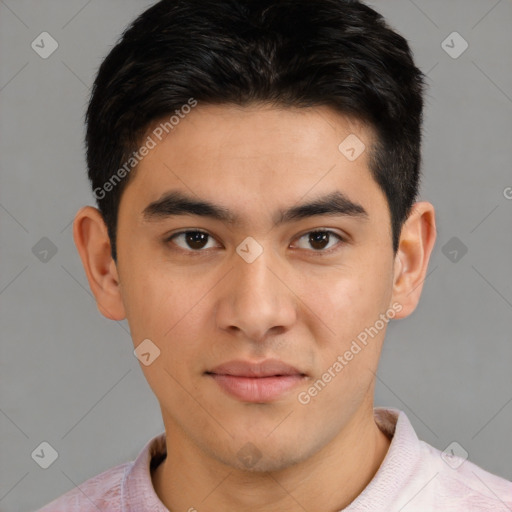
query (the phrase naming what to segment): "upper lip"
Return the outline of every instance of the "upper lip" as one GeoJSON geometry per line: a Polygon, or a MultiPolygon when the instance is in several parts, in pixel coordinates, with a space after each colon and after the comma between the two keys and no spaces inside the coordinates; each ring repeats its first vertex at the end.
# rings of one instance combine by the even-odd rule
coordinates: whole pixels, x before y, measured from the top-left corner
{"type": "Polygon", "coordinates": [[[257,363],[240,360],[234,360],[220,365],[206,372],[210,374],[227,375],[242,377],[262,377],[277,376],[300,375],[305,375],[294,367],[276,359],[268,359],[257,363]]]}

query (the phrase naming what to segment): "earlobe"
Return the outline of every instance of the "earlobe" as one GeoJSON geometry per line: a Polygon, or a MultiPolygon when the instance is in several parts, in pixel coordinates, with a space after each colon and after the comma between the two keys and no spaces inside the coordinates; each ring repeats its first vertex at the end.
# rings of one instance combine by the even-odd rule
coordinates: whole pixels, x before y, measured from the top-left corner
{"type": "Polygon", "coordinates": [[[99,210],[88,206],[79,210],[75,218],[73,226],[73,236],[92,292],[95,297],[98,309],[107,318],[118,321],[124,319],[125,315],[116,263],[111,256],[111,246],[106,225],[99,210]]]}
{"type": "Polygon", "coordinates": [[[402,305],[402,309],[396,318],[405,318],[414,311],[418,304],[426,275],[431,254],[436,238],[435,215],[434,207],[429,202],[419,202],[414,205],[410,214],[402,228],[398,250],[395,258],[392,303],[397,302],[402,305]]]}

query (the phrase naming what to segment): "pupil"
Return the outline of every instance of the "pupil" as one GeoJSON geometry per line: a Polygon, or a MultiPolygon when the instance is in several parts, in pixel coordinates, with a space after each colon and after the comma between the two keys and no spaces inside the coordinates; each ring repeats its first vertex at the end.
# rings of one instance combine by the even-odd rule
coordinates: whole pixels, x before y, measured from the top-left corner
{"type": "Polygon", "coordinates": [[[188,232],[186,237],[187,241],[187,242],[191,248],[198,249],[203,248],[206,243],[207,239],[206,241],[208,235],[206,233],[198,232],[188,232]]]}
{"type": "Polygon", "coordinates": [[[316,233],[311,233],[309,238],[311,244],[314,249],[322,249],[326,246],[328,242],[329,234],[326,232],[314,232],[316,233]],[[319,244],[321,246],[318,246],[318,242],[319,244]]]}

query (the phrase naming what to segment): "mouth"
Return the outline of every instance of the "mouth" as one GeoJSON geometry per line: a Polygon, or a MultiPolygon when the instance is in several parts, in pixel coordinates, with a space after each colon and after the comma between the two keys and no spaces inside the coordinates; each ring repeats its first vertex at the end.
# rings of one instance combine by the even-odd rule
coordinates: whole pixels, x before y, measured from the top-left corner
{"type": "Polygon", "coordinates": [[[270,359],[257,363],[239,360],[226,363],[204,373],[210,378],[228,395],[244,402],[263,403],[272,401],[281,397],[304,380],[308,376],[294,367],[275,359],[270,359]]]}

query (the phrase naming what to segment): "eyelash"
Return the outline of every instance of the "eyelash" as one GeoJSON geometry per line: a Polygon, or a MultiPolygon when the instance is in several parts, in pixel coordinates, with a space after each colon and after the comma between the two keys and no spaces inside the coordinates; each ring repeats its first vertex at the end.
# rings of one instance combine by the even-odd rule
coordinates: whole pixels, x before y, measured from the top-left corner
{"type": "MultiPolygon", "coordinates": [[[[327,250],[312,250],[310,251],[320,256],[330,254],[339,250],[345,244],[346,240],[344,237],[333,231],[328,229],[315,229],[307,232],[298,237],[299,240],[305,236],[316,233],[327,233],[334,236],[339,239],[339,243],[327,250]]],[[[172,234],[163,241],[167,244],[173,240],[176,236],[193,233],[202,233],[214,239],[214,237],[206,231],[198,229],[191,229],[183,231],[172,234]]],[[[191,250],[184,249],[178,246],[178,249],[172,249],[183,252],[191,254],[189,255],[200,256],[209,250],[206,249],[195,250],[189,249],[191,250]]]]}

